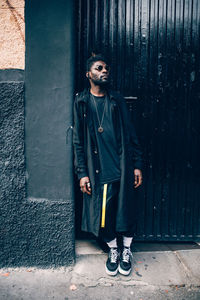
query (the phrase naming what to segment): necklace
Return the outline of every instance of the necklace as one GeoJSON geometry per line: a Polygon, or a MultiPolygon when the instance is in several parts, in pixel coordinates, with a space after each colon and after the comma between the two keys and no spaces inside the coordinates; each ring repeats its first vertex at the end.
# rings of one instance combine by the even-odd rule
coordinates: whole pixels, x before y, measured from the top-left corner
{"type": "Polygon", "coordinates": [[[104,99],[104,107],[101,122],[100,120],[98,111],[96,102],[94,98],[93,94],[91,94],[92,96],[93,101],[96,109],[97,117],[99,125],[98,130],[99,133],[102,133],[104,130],[102,126],[103,121],[105,112],[105,106],[106,102],[104,99]]]}

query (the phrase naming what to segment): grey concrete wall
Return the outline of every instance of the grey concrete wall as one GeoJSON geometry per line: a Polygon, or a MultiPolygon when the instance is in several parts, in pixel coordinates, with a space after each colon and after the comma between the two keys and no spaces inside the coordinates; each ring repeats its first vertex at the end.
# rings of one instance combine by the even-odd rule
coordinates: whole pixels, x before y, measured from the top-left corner
{"type": "MultiPolygon", "coordinates": [[[[73,14],[72,5],[73,1],[68,1],[62,0],[58,2],[45,0],[43,1],[36,0],[26,2],[25,16],[26,20],[26,67],[25,71],[26,101],[25,109],[26,117],[26,154],[27,176],[27,187],[28,197],[37,199],[44,198],[51,201],[64,201],[72,198],[72,190],[68,180],[71,175],[72,162],[71,159],[70,145],[66,143],[66,133],[67,129],[72,123],[73,81],[74,72],[73,55],[73,14]]],[[[69,131],[69,136],[73,133],[69,131]]]]}
{"type": "Polygon", "coordinates": [[[50,1],[46,0],[42,1],[38,0],[30,1],[26,0],[25,5],[25,27],[26,43],[25,66],[25,143],[26,165],[27,201],[34,212],[33,218],[34,222],[29,231],[29,237],[31,241],[31,252],[33,256],[32,260],[36,262],[36,256],[40,255],[40,261],[45,264],[65,265],[73,262],[74,258],[74,210],[73,187],[73,171],[72,130],[68,129],[72,124],[72,114],[74,83],[74,68],[73,55],[74,51],[73,12],[73,1],[62,0],[58,2],[56,0],[50,1]],[[65,139],[68,131],[68,143],[65,139]]]}
{"type": "Polygon", "coordinates": [[[73,86],[73,68],[74,64],[73,57],[73,1],[50,1],[25,1],[26,48],[25,83],[21,80],[24,76],[17,70],[5,70],[0,72],[0,132],[1,136],[0,153],[0,180],[1,184],[0,203],[0,266],[41,266],[45,267],[69,265],[73,263],[75,258],[74,243],[74,212],[73,179],[72,130],[68,129],[72,125],[73,86]],[[68,143],[66,138],[68,130],[68,143]]]}
{"type": "Polygon", "coordinates": [[[22,204],[25,198],[25,170],[24,147],[24,83],[22,82],[6,81],[8,82],[0,82],[0,188],[0,264],[1,266],[14,264],[23,257],[26,243],[24,233],[24,227],[25,215],[23,210],[21,210],[22,204]]]}
{"type": "MultiPolygon", "coordinates": [[[[56,266],[67,265],[74,262],[73,207],[71,199],[63,201],[49,201],[46,199],[31,199],[26,197],[25,178],[26,171],[25,167],[24,138],[24,82],[16,81],[5,81],[0,83],[0,134],[1,138],[0,147],[0,181],[1,185],[0,194],[0,267],[11,266],[56,266]]],[[[13,76],[7,74],[8,78],[16,78],[16,74],[13,76]]]]}

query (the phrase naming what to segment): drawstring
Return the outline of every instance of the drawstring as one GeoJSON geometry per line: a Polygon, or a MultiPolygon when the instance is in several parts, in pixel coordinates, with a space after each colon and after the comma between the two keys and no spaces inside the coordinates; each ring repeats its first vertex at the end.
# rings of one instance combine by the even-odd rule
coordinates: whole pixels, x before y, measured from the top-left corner
{"type": "Polygon", "coordinates": [[[102,210],[102,215],[101,224],[101,228],[104,228],[105,226],[105,220],[106,206],[107,190],[107,184],[104,184],[103,195],[102,210]]]}

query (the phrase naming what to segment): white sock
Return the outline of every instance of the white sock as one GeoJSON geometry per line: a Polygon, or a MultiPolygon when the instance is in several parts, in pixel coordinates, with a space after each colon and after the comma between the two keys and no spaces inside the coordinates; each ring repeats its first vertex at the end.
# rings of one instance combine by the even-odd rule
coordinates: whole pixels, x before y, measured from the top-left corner
{"type": "Polygon", "coordinates": [[[109,242],[107,242],[107,245],[111,248],[117,248],[117,240],[115,237],[115,239],[109,242]]]}
{"type": "Polygon", "coordinates": [[[123,236],[123,246],[126,247],[130,247],[133,239],[133,237],[129,237],[123,236]]]}

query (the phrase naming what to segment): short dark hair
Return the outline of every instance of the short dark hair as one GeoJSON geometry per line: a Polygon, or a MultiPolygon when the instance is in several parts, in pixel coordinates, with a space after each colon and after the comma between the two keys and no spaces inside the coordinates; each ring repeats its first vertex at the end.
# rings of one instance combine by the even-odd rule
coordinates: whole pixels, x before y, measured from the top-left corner
{"type": "Polygon", "coordinates": [[[86,72],[90,71],[91,68],[94,63],[98,61],[102,61],[106,63],[107,64],[108,64],[107,59],[101,54],[96,54],[98,55],[93,54],[92,56],[87,59],[86,64],[86,72]]]}

